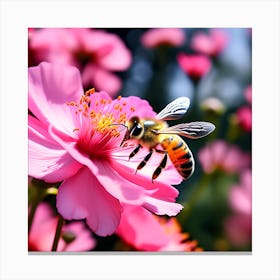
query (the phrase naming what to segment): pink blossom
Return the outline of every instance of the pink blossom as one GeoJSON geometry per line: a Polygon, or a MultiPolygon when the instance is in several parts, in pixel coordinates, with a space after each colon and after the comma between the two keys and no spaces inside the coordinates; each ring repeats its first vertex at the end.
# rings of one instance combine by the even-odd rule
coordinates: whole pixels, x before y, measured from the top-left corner
{"type": "Polygon", "coordinates": [[[241,175],[241,180],[240,184],[234,185],[232,187],[230,191],[230,204],[235,212],[236,212],[249,215],[251,214],[251,203],[252,183],[252,175],[251,170],[245,170],[241,175]]]}
{"type": "Polygon", "coordinates": [[[191,45],[194,50],[201,53],[206,54],[204,55],[216,56],[224,49],[227,44],[228,40],[228,36],[227,35],[223,30],[217,29],[210,29],[210,30],[208,34],[204,32],[197,32],[192,39],[191,45]]]}
{"type": "Polygon", "coordinates": [[[47,28],[32,31],[32,36],[30,36],[29,49],[35,56],[38,62],[45,61],[59,63],[64,63],[78,67],[81,71],[82,75],[82,80],[84,87],[93,86],[97,89],[106,91],[113,96],[120,90],[122,84],[120,78],[112,72],[115,71],[122,71],[127,70],[131,63],[131,54],[122,41],[118,36],[101,30],[86,28],[47,28]]]}
{"type": "Polygon", "coordinates": [[[236,113],[237,115],[237,119],[242,129],[247,132],[251,132],[252,128],[252,111],[251,107],[246,106],[242,106],[244,107],[239,108],[236,113]]]}
{"type": "Polygon", "coordinates": [[[144,33],[141,39],[141,42],[145,47],[150,48],[155,48],[162,45],[177,47],[183,45],[186,39],[186,36],[183,30],[179,28],[156,28],[148,30],[144,33]]]}
{"type": "MultiPolygon", "coordinates": [[[[36,210],[31,229],[29,235],[28,241],[28,245],[29,251],[51,251],[52,245],[54,238],[58,221],[58,217],[54,215],[51,208],[47,203],[43,202],[44,203],[40,203],[36,210]]],[[[91,234],[91,231],[86,228],[83,222],[70,222],[72,223],[66,224],[62,227],[62,231],[61,238],[59,239],[57,251],[87,251],[92,249],[95,247],[96,243],[91,234]]]]}
{"type": "Polygon", "coordinates": [[[198,157],[203,169],[207,173],[211,173],[218,169],[228,173],[238,173],[250,166],[251,162],[251,158],[250,154],[242,151],[237,145],[233,145],[229,144],[222,140],[217,140],[207,145],[198,152],[198,157]]]}
{"type": "Polygon", "coordinates": [[[199,251],[202,249],[197,247],[197,242],[193,241],[187,240],[189,235],[186,233],[182,233],[180,226],[176,219],[172,218],[168,220],[162,217],[159,217],[154,215],[145,209],[135,206],[124,207],[124,210],[121,221],[116,233],[127,243],[136,249],[142,251],[199,251]]]}
{"type": "Polygon", "coordinates": [[[183,53],[179,53],[177,57],[178,62],[183,71],[189,75],[192,79],[198,80],[202,77],[208,73],[211,67],[211,61],[207,56],[201,55],[188,55],[183,53]]]}
{"type": "Polygon", "coordinates": [[[250,85],[246,87],[244,93],[244,95],[246,99],[249,104],[252,104],[252,86],[250,85]]]}
{"type": "Polygon", "coordinates": [[[252,128],[252,110],[251,106],[252,102],[252,88],[253,87],[249,86],[245,88],[244,95],[249,105],[242,106],[242,107],[238,109],[236,113],[237,117],[237,119],[242,129],[247,132],[251,132],[252,128]]]}
{"type": "Polygon", "coordinates": [[[225,226],[228,237],[234,245],[244,245],[250,242],[251,237],[252,225],[252,196],[252,175],[251,170],[245,170],[241,175],[241,180],[240,184],[233,185],[230,190],[229,195],[229,200],[233,213],[225,222],[225,226]]]}
{"type": "Polygon", "coordinates": [[[29,127],[29,175],[47,182],[62,182],[58,190],[57,199],[57,210],[66,220],[79,219],[85,219],[90,228],[97,234],[103,236],[113,234],[118,225],[121,217],[122,209],[121,203],[143,207],[159,215],[175,215],[182,209],[181,205],[174,202],[179,192],[169,184],[178,184],[183,181],[169,159],[165,171],[153,182],[151,170],[155,170],[162,158],[161,154],[155,152],[147,165],[136,173],[136,167],[147,153],[148,149],[143,149],[132,159],[128,162],[128,156],[135,147],[134,143],[129,144],[126,148],[120,146],[125,134],[126,130],[123,126],[109,126],[113,124],[122,124],[133,115],[141,117],[154,117],[155,113],[146,101],[137,97],[119,98],[112,100],[106,92],[99,92],[89,91],[84,94],[78,69],[60,64],[52,64],[44,62],[38,66],[29,68],[29,109],[35,117],[29,115],[28,123],[29,127]]]}

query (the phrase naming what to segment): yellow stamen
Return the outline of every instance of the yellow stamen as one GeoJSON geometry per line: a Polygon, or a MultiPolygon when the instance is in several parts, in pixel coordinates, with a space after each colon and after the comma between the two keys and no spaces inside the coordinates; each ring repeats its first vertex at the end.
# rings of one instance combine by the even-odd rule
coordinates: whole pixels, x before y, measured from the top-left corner
{"type": "MultiPolygon", "coordinates": [[[[120,134],[118,126],[112,126],[112,124],[125,123],[127,119],[127,115],[126,112],[122,113],[123,109],[127,102],[118,103],[114,106],[114,110],[117,111],[117,117],[114,116],[115,114],[108,112],[106,114],[102,113],[102,107],[112,102],[112,100],[102,99],[97,100],[95,103],[90,103],[95,101],[91,99],[91,95],[95,93],[95,89],[94,88],[85,92],[85,94],[81,96],[79,102],[68,102],[66,105],[76,107],[75,113],[76,115],[81,114],[85,118],[89,118],[92,129],[91,133],[93,134],[96,132],[109,135],[109,137],[118,137],[120,134]],[[94,106],[90,105],[94,104],[94,106]]],[[[74,132],[80,131],[80,128],[74,128],[73,131],[74,132]]],[[[121,100],[122,96],[118,96],[117,100],[121,100]]],[[[131,111],[135,111],[135,107],[131,107],[131,111]]]]}
{"type": "Polygon", "coordinates": [[[89,96],[95,93],[95,88],[90,88],[92,89],[87,90],[85,93],[86,96],[89,96]]]}

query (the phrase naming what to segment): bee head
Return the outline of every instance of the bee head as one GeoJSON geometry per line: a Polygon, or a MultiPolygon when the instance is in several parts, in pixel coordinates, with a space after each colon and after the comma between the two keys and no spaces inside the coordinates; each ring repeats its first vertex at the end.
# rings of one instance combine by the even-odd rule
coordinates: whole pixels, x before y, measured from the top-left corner
{"type": "Polygon", "coordinates": [[[129,138],[140,139],[142,136],[144,132],[144,128],[142,122],[141,124],[140,118],[135,116],[136,117],[133,117],[127,121],[126,126],[128,127],[127,134],[126,138],[128,139],[129,138]]]}

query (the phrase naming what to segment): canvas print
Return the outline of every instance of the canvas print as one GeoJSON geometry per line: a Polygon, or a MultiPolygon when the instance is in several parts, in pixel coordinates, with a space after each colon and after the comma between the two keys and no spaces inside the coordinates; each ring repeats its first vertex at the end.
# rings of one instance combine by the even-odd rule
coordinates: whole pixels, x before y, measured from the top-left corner
{"type": "Polygon", "coordinates": [[[32,28],[27,31],[28,41],[28,252],[233,252],[250,252],[252,248],[252,170],[251,166],[252,148],[252,30],[248,28],[32,28]]]}

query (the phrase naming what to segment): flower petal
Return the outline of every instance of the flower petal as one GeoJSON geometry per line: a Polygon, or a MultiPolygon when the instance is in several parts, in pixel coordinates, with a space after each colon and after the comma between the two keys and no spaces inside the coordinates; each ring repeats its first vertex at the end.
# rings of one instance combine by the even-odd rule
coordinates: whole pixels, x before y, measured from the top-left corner
{"type": "Polygon", "coordinates": [[[121,89],[122,83],[120,78],[116,75],[110,72],[105,69],[93,64],[88,64],[83,71],[82,76],[83,85],[88,86],[88,85],[92,86],[98,90],[106,91],[108,93],[112,96],[116,95],[117,92],[121,89]]]}
{"type": "Polygon", "coordinates": [[[73,127],[71,114],[66,102],[78,101],[83,92],[79,70],[74,67],[68,66],[64,66],[60,64],[52,64],[44,62],[38,66],[29,68],[29,89],[28,102],[29,109],[37,118],[43,122],[54,125],[59,129],[66,132],[71,136],[73,133],[73,127]]]}
{"type": "Polygon", "coordinates": [[[42,123],[38,120],[32,117],[33,116],[28,116],[28,120],[29,128],[28,126],[29,138],[28,144],[29,148],[29,169],[28,174],[32,177],[45,180],[47,182],[58,182],[70,177],[76,173],[82,166],[79,162],[74,159],[70,154],[51,138],[47,131],[47,125],[42,123]]]}
{"type": "Polygon", "coordinates": [[[145,198],[145,203],[143,204],[143,208],[144,207],[150,211],[158,215],[163,215],[174,216],[178,214],[183,208],[183,206],[177,203],[165,201],[150,196],[145,198]]]}
{"type": "Polygon", "coordinates": [[[152,28],[145,32],[141,38],[141,42],[145,47],[150,48],[154,48],[158,46],[163,45],[178,47],[182,45],[186,39],[186,36],[183,30],[184,29],[176,28],[152,28]]]}
{"type": "Polygon", "coordinates": [[[132,58],[131,54],[128,48],[124,44],[123,42],[117,35],[108,33],[98,30],[94,30],[93,33],[92,38],[94,41],[95,51],[97,54],[96,58],[98,62],[98,64],[107,69],[113,71],[121,71],[125,70],[130,66],[132,58]]]}
{"type": "Polygon", "coordinates": [[[230,203],[232,208],[237,212],[243,213],[246,214],[251,214],[251,194],[247,192],[247,191],[244,186],[234,185],[230,190],[230,203]]]}
{"type": "Polygon", "coordinates": [[[149,194],[149,191],[145,190],[144,188],[130,182],[121,177],[117,172],[112,169],[111,165],[107,161],[95,159],[93,162],[90,158],[88,154],[83,154],[76,148],[76,144],[73,142],[66,141],[60,131],[56,130],[55,128],[50,126],[49,132],[56,141],[63,146],[65,150],[79,162],[89,168],[106,190],[116,198],[123,202],[128,203],[138,204],[139,205],[143,203],[143,196],[149,194]]]}
{"type": "Polygon", "coordinates": [[[113,234],[119,224],[121,212],[121,206],[117,199],[116,199],[104,190],[103,186],[99,183],[97,179],[88,168],[82,168],[78,173],[71,178],[63,182],[58,191],[57,198],[57,208],[59,213],[66,219],[72,220],[73,219],[82,219],[86,218],[86,221],[90,228],[98,235],[103,236],[113,234]]]}
{"type": "MultiPolygon", "coordinates": [[[[117,161],[112,161],[112,167],[124,178],[128,180],[133,183],[138,184],[142,186],[148,190],[154,190],[153,196],[169,201],[174,202],[179,193],[177,189],[171,186],[170,184],[175,183],[181,182],[182,180],[181,176],[177,173],[175,174],[172,172],[166,171],[170,175],[174,175],[171,177],[164,176],[165,181],[161,180],[157,180],[152,181],[152,175],[153,169],[149,166],[146,170],[145,168],[145,173],[139,171],[135,174],[136,167],[132,167],[128,164],[136,165],[133,163],[121,163],[117,161]]],[[[139,161],[137,164],[138,165],[139,161]]]]}
{"type": "Polygon", "coordinates": [[[30,36],[30,48],[36,52],[36,58],[40,61],[58,62],[72,64],[73,60],[72,58],[73,54],[78,47],[78,42],[69,29],[70,28],[44,28],[40,29],[36,29],[32,32],[32,36],[30,36]]]}
{"type": "MultiPolygon", "coordinates": [[[[92,249],[96,246],[96,242],[93,238],[90,230],[87,228],[85,226],[82,222],[71,222],[71,223],[64,225],[63,230],[64,234],[66,232],[70,232],[74,234],[76,238],[75,239],[75,240],[65,246],[63,243],[64,247],[65,248],[62,247],[61,249],[65,251],[72,252],[83,251],[87,251],[92,249]]],[[[60,246],[59,245],[63,242],[59,242],[58,247],[58,251],[60,251],[60,246]]]]}
{"type": "Polygon", "coordinates": [[[153,110],[153,108],[149,105],[148,101],[135,96],[130,96],[126,98],[123,97],[122,100],[125,101],[127,109],[127,118],[131,118],[131,117],[136,115],[141,118],[146,118],[144,117],[151,118],[152,118],[156,116],[156,114],[153,110]]]}
{"type": "Polygon", "coordinates": [[[124,240],[129,244],[133,246],[138,250],[151,251],[156,251],[168,244],[169,240],[167,236],[164,232],[160,224],[149,211],[141,207],[125,205],[123,207],[124,210],[122,214],[121,221],[116,233],[124,240]]]}

